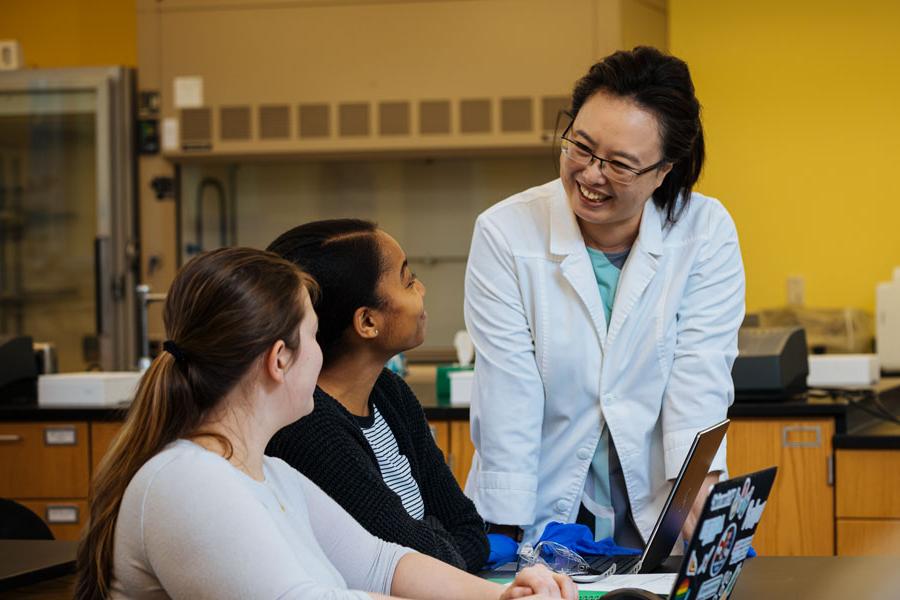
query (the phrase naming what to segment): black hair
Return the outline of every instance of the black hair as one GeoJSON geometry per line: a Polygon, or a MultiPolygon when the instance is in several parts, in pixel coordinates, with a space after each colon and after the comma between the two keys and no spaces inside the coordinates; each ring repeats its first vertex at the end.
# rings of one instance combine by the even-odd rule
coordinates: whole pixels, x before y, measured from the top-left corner
{"type": "Polygon", "coordinates": [[[639,46],[630,51],[617,51],[592,66],[587,74],[576,83],[572,96],[571,112],[574,117],[586,101],[600,90],[630,100],[657,117],[662,144],[663,159],[673,164],[672,168],[653,195],[654,203],[666,212],[668,222],[674,223],[689,200],[691,191],[700,176],[705,156],[704,136],[700,116],[701,107],[697,99],[687,64],[681,60],[651,47],[639,46]],[[684,199],[678,207],[679,195],[684,199]]]}
{"type": "Polygon", "coordinates": [[[340,342],[345,331],[352,323],[354,313],[360,307],[380,308],[385,304],[377,293],[377,284],[385,268],[376,234],[379,230],[374,222],[356,219],[334,219],[309,222],[298,226],[278,236],[266,249],[294,263],[315,279],[319,286],[319,294],[314,306],[319,319],[317,338],[326,364],[339,355],[343,346],[340,342]]]}

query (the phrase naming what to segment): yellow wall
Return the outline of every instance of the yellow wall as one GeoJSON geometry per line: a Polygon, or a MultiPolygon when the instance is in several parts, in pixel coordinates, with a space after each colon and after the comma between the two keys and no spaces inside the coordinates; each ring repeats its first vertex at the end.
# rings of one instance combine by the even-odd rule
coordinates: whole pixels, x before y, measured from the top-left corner
{"type": "Polygon", "coordinates": [[[875,283],[890,279],[892,267],[900,264],[900,44],[900,3],[892,0],[848,2],[844,0],[670,0],[670,51],[689,62],[703,108],[709,157],[699,191],[721,198],[733,215],[739,229],[747,274],[749,310],[782,305],[786,302],[786,277],[796,274],[805,277],[807,307],[853,306],[873,310],[875,283]]]}
{"type": "Polygon", "coordinates": [[[0,0],[0,39],[16,39],[21,44],[26,66],[43,68],[81,66],[116,65],[137,66],[136,33],[136,9],[134,0],[0,0]]]}

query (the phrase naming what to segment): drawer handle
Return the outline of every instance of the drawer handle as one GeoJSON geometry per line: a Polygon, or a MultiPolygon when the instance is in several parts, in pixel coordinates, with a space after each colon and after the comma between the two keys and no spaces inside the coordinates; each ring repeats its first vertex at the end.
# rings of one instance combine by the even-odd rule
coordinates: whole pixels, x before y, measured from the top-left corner
{"type": "Polygon", "coordinates": [[[0,434],[0,443],[14,443],[22,441],[22,436],[18,434],[0,434]]]}
{"type": "Polygon", "coordinates": [[[77,524],[79,521],[79,510],[78,506],[72,505],[51,505],[46,507],[45,516],[46,522],[50,524],[77,524]]]}
{"type": "Polygon", "coordinates": [[[817,425],[813,426],[795,425],[797,426],[786,426],[782,427],[782,446],[788,448],[816,448],[821,447],[822,439],[821,427],[817,425]],[[800,440],[798,441],[791,440],[791,433],[795,433],[810,432],[815,433],[815,439],[811,441],[800,440]]]}
{"type": "Polygon", "coordinates": [[[67,427],[48,427],[44,429],[44,444],[47,446],[73,446],[77,445],[77,429],[73,426],[67,427]]]}

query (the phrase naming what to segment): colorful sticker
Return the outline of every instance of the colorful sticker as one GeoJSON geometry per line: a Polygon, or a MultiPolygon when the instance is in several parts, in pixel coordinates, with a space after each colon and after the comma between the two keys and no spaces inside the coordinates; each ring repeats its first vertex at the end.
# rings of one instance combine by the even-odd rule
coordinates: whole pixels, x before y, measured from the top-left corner
{"type": "Polygon", "coordinates": [[[741,528],[742,530],[753,529],[759,521],[766,504],[766,502],[758,499],[750,502],[750,504],[746,512],[741,528]]]}
{"type": "Polygon", "coordinates": [[[690,582],[688,578],[684,578],[681,582],[676,589],[674,596],[674,600],[688,600],[690,592],[690,582]]]}
{"type": "Polygon", "coordinates": [[[712,556],[714,549],[710,549],[706,554],[701,562],[700,566],[697,572],[699,574],[704,574],[706,571],[712,556]]]}
{"type": "Polygon", "coordinates": [[[710,575],[715,576],[721,572],[728,558],[735,543],[737,534],[737,525],[732,522],[726,529],[715,548],[710,567],[710,575]]]}
{"type": "Polygon", "coordinates": [[[721,515],[713,518],[707,519],[703,522],[700,532],[699,537],[702,546],[706,546],[715,540],[716,538],[723,530],[725,522],[725,515],[721,515]]]}
{"type": "Polygon", "coordinates": [[[736,487],[725,492],[719,493],[714,493],[710,505],[710,509],[714,511],[729,507],[738,491],[736,487]]]}
{"type": "Polygon", "coordinates": [[[753,536],[748,536],[735,542],[735,544],[731,554],[731,558],[728,564],[733,565],[745,559],[749,551],[753,536]]]}
{"type": "Polygon", "coordinates": [[[738,511],[739,506],[742,499],[740,495],[735,495],[734,499],[731,504],[728,517],[729,521],[733,520],[738,511]]]}
{"type": "Polygon", "coordinates": [[[696,600],[706,600],[710,598],[714,598],[717,594],[723,577],[720,575],[706,581],[701,585],[697,595],[696,600]]]}
{"type": "Polygon", "coordinates": [[[723,578],[718,590],[717,589],[717,594],[721,595],[724,591],[728,584],[730,580],[732,575],[732,571],[727,571],[723,574],[723,578]]]}
{"type": "Polygon", "coordinates": [[[722,595],[722,600],[727,600],[731,593],[734,588],[737,579],[742,569],[742,564],[739,564],[735,569],[722,595]]]}
{"type": "Polygon", "coordinates": [[[687,567],[686,572],[686,576],[693,576],[696,574],[698,563],[696,555],[696,552],[692,550],[690,556],[687,567]]]}
{"type": "Polygon", "coordinates": [[[756,487],[751,485],[751,481],[748,477],[745,481],[742,487],[736,513],[739,519],[743,519],[748,506],[752,498],[755,488],[756,487]]]}

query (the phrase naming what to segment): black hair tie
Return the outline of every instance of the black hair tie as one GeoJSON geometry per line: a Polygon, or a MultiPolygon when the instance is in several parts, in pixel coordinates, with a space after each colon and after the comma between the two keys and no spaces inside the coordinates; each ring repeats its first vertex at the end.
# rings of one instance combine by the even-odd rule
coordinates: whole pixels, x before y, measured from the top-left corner
{"type": "Polygon", "coordinates": [[[168,340],[163,343],[163,349],[172,355],[179,367],[183,370],[187,367],[187,358],[183,351],[177,346],[175,342],[171,340],[168,340]]]}

